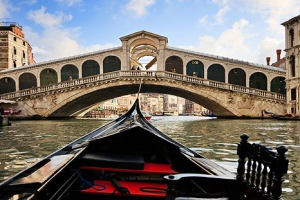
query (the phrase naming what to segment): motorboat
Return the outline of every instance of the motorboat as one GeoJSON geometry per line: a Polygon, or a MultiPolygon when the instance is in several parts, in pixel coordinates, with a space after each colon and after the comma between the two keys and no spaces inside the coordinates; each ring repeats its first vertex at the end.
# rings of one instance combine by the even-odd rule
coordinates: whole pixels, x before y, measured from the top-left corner
{"type": "Polygon", "coordinates": [[[144,111],[142,111],[142,114],[145,119],[149,121],[152,117],[153,116],[149,114],[151,113],[144,111]]]}

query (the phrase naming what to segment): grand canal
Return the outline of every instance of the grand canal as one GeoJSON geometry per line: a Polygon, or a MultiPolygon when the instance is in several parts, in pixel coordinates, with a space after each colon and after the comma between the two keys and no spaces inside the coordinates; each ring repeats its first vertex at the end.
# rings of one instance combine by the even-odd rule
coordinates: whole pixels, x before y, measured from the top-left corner
{"type": "MultiPolygon", "coordinates": [[[[289,170],[286,180],[283,184],[283,195],[284,199],[299,199],[300,185],[299,181],[300,165],[300,140],[299,136],[300,122],[294,121],[260,120],[234,120],[212,119],[206,119],[198,117],[153,117],[150,122],[160,130],[174,139],[198,152],[204,156],[215,161],[231,171],[235,172],[237,164],[236,146],[240,139],[239,136],[243,133],[249,134],[251,142],[262,143],[273,148],[280,145],[284,145],[288,147],[288,157],[290,161],[289,170]]],[[[66,120],[14,121],[12,127],[2,127],[0,130],[0,181],[1,181],[14,174],[39,159],[47,155],[66,144],[103,124],[108,123],[108,121],[92,120],[66,120]]]]}

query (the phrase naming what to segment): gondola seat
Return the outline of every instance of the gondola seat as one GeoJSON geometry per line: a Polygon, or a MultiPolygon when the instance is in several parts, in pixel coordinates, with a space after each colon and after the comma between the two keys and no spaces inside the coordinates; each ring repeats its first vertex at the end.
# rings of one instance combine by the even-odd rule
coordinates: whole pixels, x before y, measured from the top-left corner
{"type": "Polygon", "coordinates": [[[230,199],[226,197],[222,198],[200,198],[186,197],[178,197],[174,199],[177,200],[228,200],[230,199]]]}
{"type": "Polygon", "coordinates": [[[84,163],[85,166],[100,167],[114,168],[127,169],[131,169],[140,170],[144,169],[144,164],[145,164],[144,160],[142,156],[113,154],[106,153],[92,152],[85,152],[79,159],[79,163],[84,163]]]}

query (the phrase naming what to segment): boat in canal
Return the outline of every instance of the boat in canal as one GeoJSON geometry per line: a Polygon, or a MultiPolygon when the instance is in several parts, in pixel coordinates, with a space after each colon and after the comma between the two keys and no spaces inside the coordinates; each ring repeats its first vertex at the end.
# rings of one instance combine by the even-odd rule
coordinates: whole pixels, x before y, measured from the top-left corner
{"type": "Polygon", "coordinates": [[[238,146],[239,163],[237,175],[225,169],[167,136],[150,124],[143,116],[140,110],[138,98],[133,106],[127,113],[115,120],[79,138],[48,156],[26,169],[9,178],[0,184],[0,199],[11,199],[66,200],[127,199],[131,200],[144,199],[148,200],[159,199],[175,200],[226,199],[267,199],[261,197],[274,197],[279,200],[281,193],[282,174],[286,173],[288,163],[284,155],[286,149],[280,147],[279,156],[268,153],[268,149],[259,149],[247,142],[249,136],[241,135],[241,142],[238,146]],[[258,155],[269,155],[268,160],[276,166],[276,171],[270,164],[268,173],[266,168],[262,168],[262,157],[253,157],[253,151],[257,152],[264,151],[258,155]],[[245,167],[247,156],[250,160],[246,166],[251,167],[251,163],[257,163],[259,167],[250,175],[250,169],[245,167]],[[260,180],[261,176],[262,189],[256,190],[260,180]],[[259,197],[254,196],[259,193],[259,197]]]}
{"type": "Polygon", "coordinates": [[[142,114],[145,119],[149,121],[152,117],[152,116],[149,112],[143,111],[142,110],[142,114]]]}

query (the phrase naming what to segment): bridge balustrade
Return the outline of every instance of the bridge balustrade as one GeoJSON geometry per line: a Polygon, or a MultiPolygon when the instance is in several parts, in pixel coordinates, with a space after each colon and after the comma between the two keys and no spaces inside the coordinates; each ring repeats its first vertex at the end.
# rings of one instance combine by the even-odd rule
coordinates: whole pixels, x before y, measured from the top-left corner
{"type": "Polygon", "coordinates": [[[282,94],[270,92],[253,88],[249,88],[242,86],[234,85],[226,83],[204,79],[199,77],[189,76],[184,75],[170,72],[162,71],[149,71],[131,70],[129,71],[118,71],[102,74],[97,75],[63,82],[52,85],[41,87],[28,89],[11,93],[0,95],[0,99],[17,99],[17,98],[36,94],[66,88],[92,83],[124,77],[128,77],[145,78],[149,77],[162,78],[174,80],[179,80],[185,82],[207,86],[217,88],[240,92],[248,94],[253,94],[259,96],[280,100],[285,100],[286,96],[282,94]]]}

